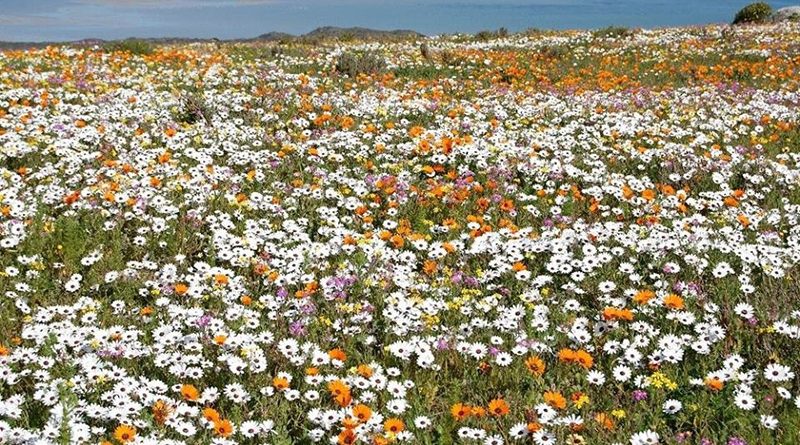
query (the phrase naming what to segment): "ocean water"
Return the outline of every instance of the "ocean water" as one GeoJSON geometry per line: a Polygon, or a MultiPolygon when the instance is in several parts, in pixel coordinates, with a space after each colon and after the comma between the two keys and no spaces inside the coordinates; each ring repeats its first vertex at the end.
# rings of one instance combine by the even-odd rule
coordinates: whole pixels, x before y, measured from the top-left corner
{"type": "MultiPolygon", "coordinates": [[[[390,3],[376,2],[349,8],[334,4],[318,4],[314,6],[276,7],[276,12],[281,18],[281,24],[285,29],[301,32],[317,25],[335,23],[340,26],[353,26],[357,25],[381,28],[410,28],[426,34],[460,32],[474,32],[502,27],[515,31],[531,28],[563,29],[596,28],[614,25],[634,27],[660,27],[714,23],[729,23],[737,11],[751,1],[720,0],[546,0],[529,2],[491,1],[476,2],[472,1],[433,2],[400,0],[390,3]],[[302,8],[302,12],[295,9],[302,8]]],[[[796,4],[800,4],[800,0],[770,1],[774,8],[796,4]]]]}
{"type": "MultiPolygon", "coordinates": [[[[635,27],[659,27],[730,22],[735,12],[751,0],[424,0],[423,0],[0,0],[0,40],[33,41],[89,38],[160,37],[194,37],[247,38],[271,31],[279,31],[300,34],[319,26],[360,26],[383,29],[412,29],[430,35],[442,33],[469,32],[505,27],[513,31],[534,28],[562,29],[597,28],[612,25],[635,27]]],[[[774,8],[800,3],[800,0],[771,0],[774,8]]]]}

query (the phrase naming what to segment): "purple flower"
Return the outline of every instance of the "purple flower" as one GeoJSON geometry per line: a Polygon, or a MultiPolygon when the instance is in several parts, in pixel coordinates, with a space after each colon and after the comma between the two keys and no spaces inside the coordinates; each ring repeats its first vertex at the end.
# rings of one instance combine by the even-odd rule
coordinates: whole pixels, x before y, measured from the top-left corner
{"type": "Polygon", "coordinates": [[[208,326],[212,318],[209,314],[205,314],[199,318],[196,322],[197,325],[202,328],[208,326]]]}
{"type": "Polygon", "coordinates": [[[728,439],[727,445],[747,445],[747,443],[744,439],[735,436],[728,439]]]}
{"type": "Polygon", "coordinates": [[[648,395],[646,391],[640,390],[634,390],[632,394],[633,400],[637,402],[648,399],[648,395]]]}
{"type": "Polygon", "coordinates": [[[292,336],[296,337],[300,337],[305,335],[306,334],[306,330],[304,324],[300,321],[295,321],[290,324],[289,328],[289,332],[292,336]]]}

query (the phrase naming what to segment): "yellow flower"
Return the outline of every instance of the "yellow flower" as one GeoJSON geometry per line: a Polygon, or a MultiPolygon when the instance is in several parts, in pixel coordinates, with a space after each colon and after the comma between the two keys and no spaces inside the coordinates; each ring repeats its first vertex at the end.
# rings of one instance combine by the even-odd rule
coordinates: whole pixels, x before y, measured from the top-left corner
{"type": "Polygon", "coordinates": [[[613,416],[619,419],[625,418],[626,414],[627,413],[623,410],[621,409],[611,410],[612,417],[613,416]]]}

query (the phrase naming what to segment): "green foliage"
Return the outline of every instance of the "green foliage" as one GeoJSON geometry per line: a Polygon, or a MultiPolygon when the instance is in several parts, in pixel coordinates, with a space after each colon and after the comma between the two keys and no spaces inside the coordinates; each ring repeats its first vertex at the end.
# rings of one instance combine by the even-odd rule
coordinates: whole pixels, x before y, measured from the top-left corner
{"type": "Polygon", "coordinates": [[[572,49],[570,45],[560,44],[555,44],[542,47],[540,51],[543,56],[550,59],[561,59],[566,57],[570,55],[572,49]]]}
{"type": "Polygon", "coordinates": [[[463,59],[459,56],[454,51],[448,50],[443,50],[440,54],[441,63],[448,66],[457,66],[463,64],[463,59]]]}
{"type": "Polygon", "coordinates": [[[506,27],[502,27],[495,31],[485,30],[478,32],[475,36],[476,40],[487,41],[499,38],[507,37],[509,33],[506,27]]]}
{"type": "Polygon", "coordinates": [[[597,38],[624,38],[629,37],[633,35],[633,31],[628,28],[619,26],[611,26],[603,28],[594,31],[593,36],[597,38]]]}
{"type": "Polygon", "coordinates": [[[336,72],[352,77],[362,74],[366,74],[370,75],[383,72],[386,68],[386,61],[379,55],[371,52],[361,53],[356,53],[346,52],[339,56],[336,63],[336,72]]]}
{"type": "Polygon", "coordinates": [[[762,23],[770,17],[772,13],[772,7],[765,2],[756,2],[746,6],[737,12],[732,24],[753,23],[762,23]]]}
{"type": "Polygon", "coordinates": [[[105,50],[109,52],[126,52],[135,55],[148,55],[153,53],[154,49],[153,45],[146,41],[139,39],[126,39],[107,43],[104,47],[105,50]]]}
{"type": "Polygon", "coordinates": [[[179,114],[176,119],[180,122],[185,122],[189,124],[193,124],[199,122],[203,122],[207,125],[211,125],[211,112],[206,104],[202,95],[191,93],[186,93],[181,98],[181,106],[179,114]]]}

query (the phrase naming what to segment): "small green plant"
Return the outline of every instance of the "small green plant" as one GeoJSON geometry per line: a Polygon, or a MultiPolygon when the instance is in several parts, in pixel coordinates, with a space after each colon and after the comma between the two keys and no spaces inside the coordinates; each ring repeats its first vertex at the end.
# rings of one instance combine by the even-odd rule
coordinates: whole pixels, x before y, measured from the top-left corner
{"type": "Polygon", "coordinates": [[[765,2],[756,2],[746,6],[737,12],[733,20],[733,24],[754,23],[764,23],[772,14],[772,7],[765,2]]]}
{"type": "Polygon", "coordinates": [[[201,121],[210,126],[212,125],[211,120],[211,113],[202,96],[197,94],[186,93],[181,98],[181,108],[176,120],[190,124],[192,124],[201,121]]]}
{"type": "Polygon", "coordinates": [[[382,72],[386,69],[386,62],[382,57],[374,53],[369,52],[365,53],[344,53],[339,56],[336,63],[336,71],[349,76],[354,77],[360,74],[376,74],[382,72]]]}
{"type": "Polygon", "coordinates": [[[135,55],[145,55],[152,54],[154,50],[153,45],[146,41],[138,39],[127,39],[125,40],[110,42],[105,45],[105,50],[111,52],[119,51],[120,52],[126,52],[135,55]]]}

